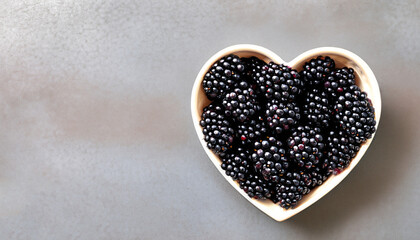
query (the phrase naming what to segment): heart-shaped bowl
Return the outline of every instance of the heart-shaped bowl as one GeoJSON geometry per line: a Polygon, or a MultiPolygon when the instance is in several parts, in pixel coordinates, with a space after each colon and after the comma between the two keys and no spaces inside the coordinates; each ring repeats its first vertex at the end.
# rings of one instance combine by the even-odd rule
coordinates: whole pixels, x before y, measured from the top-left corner
{"type": "Polygon", "coordinates": [[[206,106],[211,102],[206,96],[202,85],[203,77],[215,62],[221,58],[230,54],[234,54],[240,57],[249,57],[254,56],[259,58],[268,63],[272,61],[279,64],[284,64],[296,70],[301,71],[305,62],[318,56],[330,56],[335,62],[337,68],[348,67],[354,68],[356,83],[361,89],[367,93],[375,109],[376,130],[379,123],[381,112],[381,99],[379,87],[375,77],[369,66],[359,57],[355,54],[347,50],[333,47],[324,47],[313,49],[303,53],[290,62],[286,62],[270,50],[259,46],[247,44],[241,44],[228,47],[220,51],[211,57],[204,65],[197,76],[192,90],[191,103],[192,116],[195,129],[203,148],[217,169],[232,186],[244,197],[256,207],[277,221],[283,221],[291,217],[305,209],[320,199],[340,183],[354,168],[359,162],[369,147],[374,137],[374,135],[361,146],[360,150],[347,168],[337,175],[330,176],[322,185],[317,187],[304,197],[294,208],[286,210],[269,200],[260,200],[252,199],[240,188],[238,183],[225,174],[221,167],[221,161],[218,156],[208,149],[202,132],[202,128],[199,123],[203,109],[206,106]]]}

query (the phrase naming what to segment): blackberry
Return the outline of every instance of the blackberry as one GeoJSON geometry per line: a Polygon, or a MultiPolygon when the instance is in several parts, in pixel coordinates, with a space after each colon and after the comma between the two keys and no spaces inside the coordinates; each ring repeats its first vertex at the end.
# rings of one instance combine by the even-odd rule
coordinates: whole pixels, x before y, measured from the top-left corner
{"type": "Polygon", "coordinates": [[[307,92],[304,101],[303,110],[303,114],[307,120],[309,125],[317,127],[321,127],[326,128],[330,125],[330,121],[331,111],[329,105],[328,97],[326,93],[317,89],[312,89],[307,92]]]}
{"type": "Polygon", "coordinates": [[[245,66],[245,74],[247,78],[249,83],[255,84],[255,86],[259,86],[256,89],[258,94],[259,92],[259,88],[263,83],[259,78],[262,67],[266,64],[265,62],[255,57],[251,57],[249,58],[242,58],[241,60],[244,62],[245,66]]]}
{"type": "Polygon", "coordinates": [[[328,178],[331,174],[331,172],[329,172],[327,168],[322,168],[317,166],[317,167],[312,168],[310,169],[306,169],[304,172],[306,173],[306,177],[304,180],[306,185],[309,186],[310,189],[312,189],[323,184],[328,178]]]}
{"type": "Polygon", "coordinates": [[[375,128],[376,123],[375,118],[374,109],[371,102],[367,97],[367,94],[361,91],[358,86],[352,85],[349,89],[344,95],[339,97],[334,107],[336,120],[337,120],[340,128],[345,131],[347,135],[353,137],[356,141],[356,143],[362,143],[371,138],[376,129],[375,128]]]}
{"type": "Polygon", "coordinates": [[[234,180],[245,180],[245,177],[248,172],[249,166],[249,158],[250,156],[248,151],[242,148],[239,148],[226,154],[225,156],[221,158],[222,160],[221,168],[225,171],[226,175],[230,176],[234,180]]]}
{"type": "Polygon", "coordinates": [[[261,116],[257,116],[256,118],[249,121],[245,121],[245,122],[238,125],[238,129],[236,131],[236,137],[239,142],[243,145],[249,145],[254,143],[256,139],[260,139],[266,135],[267,134],[267,130],[266,125],[264,120],[261,116]]]}
{"type": "Polygon", "coordinates": [[[315,184],[314,184],[312,176],[313,175],[306,173],[311,170],[305,169],[305,171],[300,170],[299,174],[301,175],[301,179],[304,183],[304,185],[307,189],[307,193],[309,193],[312,188],[313,190],[315,184]]]}
{"type": "Polygon", "coordinates": [[[234,136],[234,131],[230,123],[223,114],[223,110],[219,105],[215,103],[211,103],[210,105],[204,108],[201,119],[200,124],[203,128],[204,139],[207,143],[207,147],[212,150],[217,154],[222,154],[232,147],[234,136]]]}
{"type": "Polygon", "coordinates": [[[273,129],[277,134],[281,134],[283,131],[288,130],[296,125],[300,119],[300,110],[298,106],[293,102],[287,103],[283,103],[274,99],[267,103],[266,111],[265,115],[268,123],[269,128],[273,129]]]}
{"type": "Polygon", "coordinates": [[[222,102],[225,109],[225,116],[232,117],[235,121],[242,122],[251,118],[259,108],[259,104],[256,100],[256,95],[253,89],[249,87],[248,82],[242,81],[238,84],[237,84],[232,92],[227,93],[222,102]]]}
{"type": "Polygon", "coordinates": [[[239,81],[245,69],[244,64],[238,56],[232,54],[222,58],[213,64],[209,71],[204,76],[202,84],[207,97],[211,100],[224,98],[225,94],[231,91],[235,83],[239,81]]]}
{"type": "Polygon", "coordinates": [[[326,57],[320,56],[319,55],[316,59],[312,59],[308,62],[305,63],[303,67],[303,71],[301,72],[305,85],[312,88],[322,86],[322,84],[333,70],[335,68],[335,64],[334,60],[327,56],[326,57]]]}
{"type": "Polygon", "coordinates": [[[353,137],[349,136],[339,129],[330,130],[327,140],[328,143],[326,147],[328,149],[327,152],[326,166],[327,166],[329,172],[336,174],[340,172],[344,169],[349,165],[351,160],[355,157],[360,148],[359,143],[358,145],[353,137]]]}
{"type": "Polygon", "coordinates": [[[346,91],[347,91],[350,86],[355,85],[355,79],[354,70],[351,68],[343,67],[345,68],[333,70],[324,83],[324,88],[328,93],[331,99],[335,100],[340,96],[346,91]]]}
{"type": "Polygon", "coordinates": [[[302,178],[302,173],[296,172],[288,172],[280,178],[279,183],[275,185],[275,193],[272,198],[273,202],[280,204],[281,207],[288,209],[297,205],[298,201],[300,201],[304,195],[305,195],[311,191],[306,184],[303,176],[302,178]]]}
{"type": "Polygon", "coordinates": [[[259,88],[259,92],[264,93],[266,100],[275,99],[280,100],[283,102],[287,102],[295,100],[300,93],[303,87],[303,83],[300,79],[300,77],[297,71],[289,67],[282,64],[279,65],[272,62],[265,65],[261,68],[261,72],[256,74],[257,80],[260,83],[259,88]]]}
{"type": "Polygon", "coordinates": [[[319,163],[323,156],[322,151],[324,147],[323,139],[320,128],[315,128],[307,126],[299,126],[292,132],[292,136],[289,137],[287,143],[289,147],[289,153],[290,159],[294,161],[300,167],[304,167],[308,169],[314,167],[319,163]]]}
{"type": "Polygon", "coordinates": [[[254,152],[251,156],[255,171],[262,174],[263,178],[267,181],[273,182],[275,183],[279,181],[279,176],[285,173],[285,169],[289,168],[289,162],[286,156],[286,151],[283,147],[282,142],[273,137],[267,137],[266,139],[255,142],[254,147],[254,152]]]}
{"type": "Polygon", "coordinates": [[[246,192],[250,198],[259,199],[264,199],[271,198],[272,194],[271,184],[267,182],[258,174],[252,171],[250,171],[247,176],[245,180],[240,180],[239,183],[240,188],[244,190],[245,194],[246,192]]]}

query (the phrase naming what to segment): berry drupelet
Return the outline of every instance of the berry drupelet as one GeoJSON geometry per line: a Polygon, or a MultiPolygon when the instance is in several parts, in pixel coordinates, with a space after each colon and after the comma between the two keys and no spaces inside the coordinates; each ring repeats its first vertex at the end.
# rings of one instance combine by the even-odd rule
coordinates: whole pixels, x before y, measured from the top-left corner
{"type": "Polygon", "coordinates": [[[258,103],[256,100],[256,95],[251,87],[249,87],[248,82],[242,81],[236,85],[233,91],[226,94],[226,95],[223,99],[222,103],[225,109],[225,115],[232,118],[238,122],[243,122],[250,119],[256,112],[260,108],[258,103]]]}
{"type": "Polygon", "coordinates": [[[245,177],[248,172],[250,165],[249,166],[250,160],[249,162],[250,155],[247,149],[239,148],[237,149],[228,151],[223,157],[221,157],[222,161],[221,168],[225,171],[226,175],[232,177],[232,179],[237,180],[245,180],[245,177]]]}
{"type": "Polygon", "coordinates": [[[367,97],[366,93],[362,92],[357,85],[352,85],[347,92],[343,95],[339,97],[334,107],[336,121],[338,122],[340,129],[346,132],[347,135],[353,137],[357,143],[362,143],[371,138],[376,129],[375,128],[376,123],[375,118],[374,109],[371,102],[367,97]]]}
{"type": "Polygon", "coordinates": [[[292,131],[292,135],[289,137],[287,142],[289,149],[289,153],[290,159],[296,163],[300,167],[304,167],[308,169],[316,166],[319,162],[323,156],[322,151],[324,147],[323,138],[321,134],[321,129],[307,126],[300,126],[292,131]]]}
{"type": "Polygon", "coordinates": [[[202,84],[207,97],[211,100],[220,99],[224,97],[226,93],[230,92],[233,88],[234,84],[239,81],[242,76],[245,69],[244,63],[242,61],[238,56],[232,54],[222,58],[213,64],[209,71],[205,75],[202,84]]]}
{"type": "Polygon", "coordinates": [[[316,88],[322,86],[322,85],[326,79],[333,70],[335,68],[335,64],[334,60],[327,56],[326,57],[320,56],[319,55],[316,59],[312,59],[308,62],[304,64],[302,73],[301,74],[303,78],[304,82],[306,86],[312,88],[316,88]]]}
{"type": "Polygon", "coordinates": [[[234,136],[234,131],[230,123],[223,114],[223,110],[219,105],[215,103],[211,103],[210,105],[204,108],[201,119],[200,124],[203,128],[204,139],[207,143],[207,147],[212,150],[217,154],[221,155],[229,149],[231,148],[233,142],[234,136]]]}
{"type": "Polygon", "coordinates": [[[300,110],[298,106],[293,102],[287,103],[283,103],[278,100],[274,99],[267,103],[265,115],[267,120],[268,125],[270,129],[274,130],[275,133],[280,134],[286,130],[288,130],[297,125],[301,117],[300,114],[300,110]]]}
{"type": "Polygon", "coordinates": [[[316,89],[312,89],[307,92],[304,100],[303,111],[303,115],[307,120],[309,125],[311,126],[327,128],[330,124],[330,120],[332,112],[330,109],[328,98],[327,94],[323,91],[316,89]]]}
{"type": "Polygon", "coordinates": [[[267,129],[266,124],[264,120],[261,116],[257,116],[256,118],[248,121],[246,121],[238,125],[238,127],[236,131],[236,141],[240,142],[243,145],[248,145],[248,146],[254,143],[257,139],[261,139],[263,137],[267,134],[267,129]]]}
{"type": "Polygon", "coordinates": [[[244,190],[245,194],[246,192],[250,198],[259,199],[264,199],[271,198],[272,194],[271,183],[266,182],[260,175],[255,172],[250,170],[248,174],[247,175],[245,180],[240,180],[239,183],[240,188],[244,190]]]}
{"type": "Polygon", "coordinates": [[[271,62],[265,65],[261,68],[261,72],[256,74],[257,81],[259,84],[259,91],[264,94],[264,95],[267,100],[274,99],[280,100],[283,102],[287,102],[295,100],[300,93],[303,87],[303,84],[297,71],[289,67],[282,64],[278,64],[271,62]]]}
{"type": "Polygon", "coordinates": [[[261,173],[265,180],[271,182],[275,183],[279,181],[279,176],[285,173],[285,169],[289,168],[289,162],[286,156],[286,151],[283,147],[282,142],[273,137],[267,137],[266,139],[255,142],[254,147],[254,152],[251,156],[254,168],[257,173],[261,173]]]}
{"type": "Polygon", "coordinates": [[[273,202],[278,203],[282,208],[288,209],[297,205],[298,201],[300,201],[304,195],[305,195],[311,191],[306,184],[303,177],[301,172],[288,172],[280,177],[279,183],[275,185],[275,193],[272,198],[273,202]]]}

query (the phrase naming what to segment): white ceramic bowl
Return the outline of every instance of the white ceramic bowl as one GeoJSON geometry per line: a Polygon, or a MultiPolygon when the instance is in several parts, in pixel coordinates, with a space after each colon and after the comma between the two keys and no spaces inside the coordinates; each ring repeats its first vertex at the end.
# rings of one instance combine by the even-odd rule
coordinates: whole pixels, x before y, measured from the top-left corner
{"type": "Polygon", "coordinates": [[[318,56],[330,56],[335,62],[337,68],[350,67],[354,69],[355,73],[356,82],[359,87],[369,95],[375,110],[376,129],[378,126],[381,113],[381,99],[379,87],[375,77],[372,71],[369,67],[362,59],[352,52],[340,48],[330,47],[323,47],[310,50],[298,56],[290,62],[286,62],[270,50],[259,46],[247,44],[241,44],[228,47],[220,51],[211,57],[204,65],[197,76],[192,90],[191,103],[192,116],[196,132],[203,148],[215,166],[226,180],[245,198],[256,207],[277,221],[283,221],[297,214],[317,201],[325,195],[341,182],[354,168],[359,162],[372,142],[374,136],[361,146],[360,150],[347,168],[339,174],[331,176],[326,182],[313,190],[307,195],[292,209],[286,210],[269,200],[257,200],[249,198],[247,194],[240,188],[238,183],[227,176],[221,168],[221,161],[217,155],[207,148],[199,121],[200,121],[203,108],[211,102],[206,96],[202,87],[202,81],[205,74],[215,62],[221,58],[230,54],[234,54],[240,57],[248,57],[255,56],[267,62],[282,63],[300,71],[304,63],[318,56]]]}

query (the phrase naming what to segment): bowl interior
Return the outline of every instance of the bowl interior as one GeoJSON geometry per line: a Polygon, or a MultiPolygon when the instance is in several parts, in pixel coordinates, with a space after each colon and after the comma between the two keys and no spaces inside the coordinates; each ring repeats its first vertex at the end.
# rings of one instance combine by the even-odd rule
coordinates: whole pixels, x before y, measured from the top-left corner
{"type": "Polygon", "coordinates": [[[359,152],[346,169],[336,176],[332,176],[323,184],[304,196],[302,200],[293,209],[285,210],[278,205],[269,200],[260,200],[250,199],[245,192],[239,188],[239,184],[226,175],[220,166],[221,162],[220,158],[207,148],[202,132],[202,128],[199,124],[203,108],[211,102],[206,96],[201,84],[205,74],[215,62],[222,57],[230,54],[234,54],[240,57],[249,57],[254,56],[259,58],[268,63],[271,61],[285,64],[299,71],[302,70],[304,63],[318,56],[329,56],[334,59],[337,68],[348,67],[354,68],[355,74],[356,82],[359,87],[368,94],[375,109],[375,119],[377,123],[376,129],[378,126],[381,110],[381,99],[378,85],[375,77],[370,69],[364,61],[354,54],[346,50],[337,48],[319,48],[308,51],[300,55],[290,62],[285,62],[274,53],[262,47],[251,45],[237,45],[225,49],[214,55],[203,67],[197,77],[193,88],[191,105],[194,124],[201,143],[204,149],[218,170],[233,187],[249,201],[255,206],[277,221],[282,221],[287,219],[298,213],[308,207],[321,198],[330,191],[346,177],[358,163],[368,148],[372,141],[373,137],[363,144],[359,152]]]}

